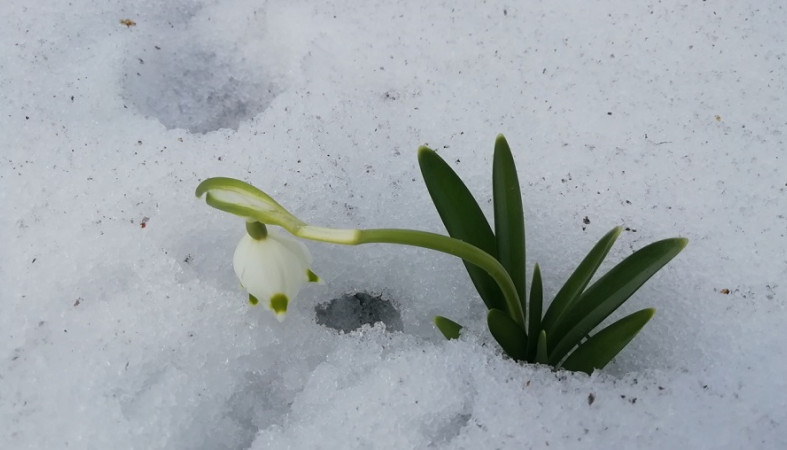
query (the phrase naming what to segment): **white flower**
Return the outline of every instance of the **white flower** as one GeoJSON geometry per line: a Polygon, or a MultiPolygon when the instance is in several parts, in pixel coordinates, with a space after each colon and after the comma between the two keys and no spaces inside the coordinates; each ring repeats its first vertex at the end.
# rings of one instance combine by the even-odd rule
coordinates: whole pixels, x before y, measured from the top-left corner
{"type": "Polygon", "coordinates": [[[290,301],[294,300],[302,286],[308,282],[320,282],[319,278],[310,269],[312,258],[306,246],[288,235],[275,232],[275,230],[267,230],[267,236],[257,239],[248,234],[244,235],[236,249],[233,260],[234,269],[242,285],[249,293],[249,300],[253,305],[261,301],[274,313],[279,321],[283,321],[290,301]]]}

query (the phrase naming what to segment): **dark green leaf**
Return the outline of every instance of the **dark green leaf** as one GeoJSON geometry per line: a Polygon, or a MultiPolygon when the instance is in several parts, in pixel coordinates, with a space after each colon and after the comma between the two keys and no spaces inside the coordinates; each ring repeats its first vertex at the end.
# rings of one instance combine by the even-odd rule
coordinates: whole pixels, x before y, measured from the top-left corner
{"type": "Polygon", "coordinates": [[[605,328],[580,345],[570,354],[561,367],[567,370],[584,372],[590,375],[594,369],[601,369],[615,357],[639,332],[655,313],[655,309],[649,308],[631,314],[605,328]]]}
{"type": "Polygon", "coordinates": [[[622,304],[652,276],[680,252],[688,242],[685,238],[672,238],[653,243],[639,250],[614,267],[586,290],[561,320],[551,337],[559,342],[550,351],[550,364],[554,365],[561,361],[570,350],[579,344],[580,340],[622,304]]]}
{"type": "Polygon", "coordinates": [[[455,322],[442,316],[434,316],[434,322],[439,331],[443,334],[446,339],[456,339],[459,337],[462,326],[455,322]]]}
{"type": "Polygon", "coordinates": [[[548,364],[547,343],[547,339],[546,332],[542,329],[538,336],[537,352],[536,353],[535,362],[541,364],[548,364]]]}
{"type": "MultiPolygon", "coordinates": [[[[503,135],[498,135],[496,140],[493,161],[493,193],[495,233],[498,259],[508,272],[516,288],[521,304],[523,313],[527,311],[526,302],[525,227],[520,187],[514,160],[509,147],[503,135]]],[[[524,318],[512,318],[516,320],[521,320],[524,324],[524,318]]]]}
{"type": "Polygon", "coordinates": [[[558,292],[545,313],[543,320],[542,328],[548,331],[552,337],[559,336],[554,333],[561,318],[576,300],[590,281],[613,245],[621,231],[621,227],[616,227],[600,239],[578,266],[558,292]]]}
{"type": "Polygon", "coordinates": [[[534,264],[533,277],[531,287],[529,305],[530,305],[529,316],[528,334],[530,338],[528,353],[530,361],[535,359],[537,351],[537,340],[535,337],[539,335],[542,329],[541,322],[543,294],[540,268],[538,264],[534,264]]]}
{"type": "Polygon", "coordinates": [[[523,361],[527,359],[527,337],[523,329],[503,311],[498,309],[490,309],[487,316],[488,326],[492,335],[508,356],[518,361],[523,361]]]}
{"type": "MultiPolygon", "coordinates": [[[[450,236],[462,240],[475,246],[497,258],[495,237],[489,224],[475,199],[460,178],[442,158],[429,148],[421,147],[418,153],[419,164],[427,189],[450,236]]],[[[465,262],[465,266],[479,294],[489,309],[495,308],[507,311],[506,303],[498,285],[485,271],[472,264],[465,262]]]]}

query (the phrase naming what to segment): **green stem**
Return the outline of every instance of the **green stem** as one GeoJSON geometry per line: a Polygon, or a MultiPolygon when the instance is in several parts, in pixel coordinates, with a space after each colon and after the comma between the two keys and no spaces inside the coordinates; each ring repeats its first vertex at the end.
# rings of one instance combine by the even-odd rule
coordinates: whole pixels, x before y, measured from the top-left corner
{"type": "Polygon", "coordinates": [[[499,285],[504,295],[508,308],[512,312],[517,323],[524,329],[524,316],[516,288],[509,274],[497,259],[476,247],[463,241],[439,234],[423,231],[404,229],[368,229],[359,231],[357,241],[353,244],[384,243],[408,245],[434,250],[456,256],[477,266],[486,271],[499,285]]]}
{"type": "Polygon", "coordinates": [[[525,331],[524,315],[517,291],[512,279],[502,264],[494,257],[475,246],[461,240],[430,232],[406,229],[337,229],[304,225],[287,230],[294,235],[304,239],[347,245],[356,245],[372,243],[383,243],[409,245],[438,251],[462,258],[466,261],[479,267],[490,275],[500,287],[505,298],[508,308],[512,313],[517,324],[525,331]]]}

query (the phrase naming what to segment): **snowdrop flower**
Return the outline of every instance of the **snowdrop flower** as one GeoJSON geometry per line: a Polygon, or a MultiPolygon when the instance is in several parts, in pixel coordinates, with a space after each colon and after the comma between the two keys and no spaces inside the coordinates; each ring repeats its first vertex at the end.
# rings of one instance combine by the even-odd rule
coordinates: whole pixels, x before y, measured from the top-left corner
{"type": "Polygon", "coordinates": [[[487,271],[501,288],[509,309],[524,321],[516,288],[506,270],[494,257],[466,242],[446,236],[422,231],[405,229],[339,229],[310,225],[293,215],[266,193],[243,181],[225,177],[213,177],[202,181],[194,192],[197,197],[205,196],[206,203],[210,206],[246,219],[248,236],[244,237],[238,245],[234,258],[234,268],[243,286],[249,293],[249,300],[253,305],[262,301],[277,315],[278,320],[283,320],[289,302],[293,300],[301,287],[307,282],[320,282],[319,278],[309,270],[312,259],[304,245],[288,235],[269,234],[265,225],[277,225],[298,238],[345,245],[380,243],[410,245],[439,251],[457,256],[487,271]]]}
{"type": "Polygon", "coordinates": [[[435,250],[459,257],[485,270],[500,287],[505,298],[507,308],[523,323],[524,318],[516,288],[506,270],[496,258],[469,243],[443,235],[410,229],[342,229],[322,227],[308,224],[293,215],[266,193],[243,181],[225,177],[214,177],[201,181],[195,192],[197,197],[205,196],[206,203],[210,206],[246,219],[248,236],[244,237],[238,245],[234,258],[234,268],[243,286],[249,293],[249,299],[252,304],[257,304],[261,301],[276,314],[279,320],[283,320],[289,302],[294,299],[302,285],[308,282],[320,282],[319,278],[309,270],[312,259],[304,245],[291,237],[345,245],[356,245],[378,243],[409,245],[435,250]],[[269,234],[265,225],[276,225],[286,230],[290,235],[269,234]]]}
{"type": "Polygon", "coordinates": [[[248,291],[250,303],[254,305],[261,301],[274,313],[279,321],[283,321],[289,304],[297,295],[301,287],[308,282],[320,282],[319,278],[310,269],[312,257],[304,244],[285,234],[267,230],[264,224],[256,222],[247,222],[247,233],[240,241],[235,251],[233,261],[234,269],[243,287],[248,291]]]}

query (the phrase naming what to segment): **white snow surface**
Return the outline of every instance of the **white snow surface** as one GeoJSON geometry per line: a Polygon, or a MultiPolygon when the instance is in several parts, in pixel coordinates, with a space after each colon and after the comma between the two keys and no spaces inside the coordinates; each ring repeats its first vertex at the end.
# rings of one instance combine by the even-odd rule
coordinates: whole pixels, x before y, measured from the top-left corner
{"type": "Polygon", "coordinates": [[[277,0],[0,2],[0,209],[0,448],[274,449],[683,448],[787,448],[787,355],[784,347],[787,292],[787,156],[787,7],[779,0],[747,2],[687,1],[330,1],[277,0]],[[250,306],[231,268],[232,252],[244,230],[242,220],[208,207],[193,195],[198,182],[210,176],[232,176],[257,185],[306,222],[333,227],[405,227],[444,232],[417,170],[417,146],[434,147],[465,180],[491,218],[491,151],[497,133],[506,134],[518,165],[527,220],[528,267],[540,263],[549,299],[596,240],[615,225],[627,227],[601,271],[650,242],[675,235],[690,238],[689,247],[652,279],[613,318],[653,305],[658,314],[612,364],[590,377],[507,360],[485,328],[485,310],[458,259],[424,250],[384,245],[352,247],[307,242],[315,258],[314,270],[327,282],[303,290],[282,324],[263,308],[250,306]],[[401,332],[379,324],[344,333],[317,322],[316,307],[353,292],[368,292],[393,302],[401,316],[401,332]],[[430,322],[439,313],[466,325],[462,339],[446,342],[430,322]]]}

